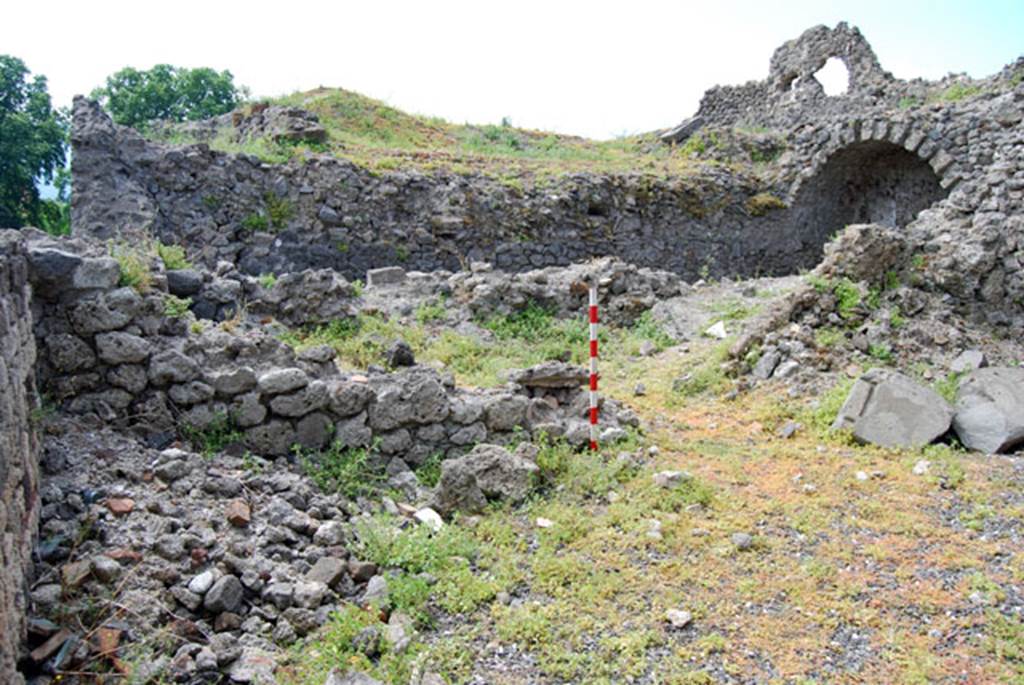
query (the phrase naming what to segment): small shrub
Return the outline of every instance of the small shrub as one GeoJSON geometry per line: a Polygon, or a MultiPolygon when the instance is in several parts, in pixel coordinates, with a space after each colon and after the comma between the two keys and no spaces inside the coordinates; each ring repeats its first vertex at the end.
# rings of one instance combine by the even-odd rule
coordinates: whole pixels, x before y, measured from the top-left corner
{"type": "Polygon", "coordinates": [[[254,232],[267,230],[268,226],[268,219],[261,213],[255,212],[249,214],[243,218],[240,224],[243,229],[254,232]]]}
{"type": "Polygon", "coordinates": [[[836,282],[833,288],[833,292],[837,299],[837,308],[839,313],[844,319],[851,317],[862,302],[862,295],[858,285],[846,278],[843,278],[836,282]]]}
{"type": "Polygon", "coordinates": [[[276,275],[272,273],[264,273],[259,276],[257,280],[261,287],[268,290],[273,288],[277,281],[276,275]]]}
{"type": "Polygon", "coordinates": [[[357,297],[361,297],[363,293],[365,287],[363,282],[359,279],[355,279],[350,283],[352,290],[353,296],[357,297]]]}
{"type": "Polygon", "coordinates": [[[124,287],[131,287],[141,294],[148,293],[152,285],[152,274],[150,266],[150,256],[141,250],[123,245],[110,245],[110,254],[119,264],[120,271],[119,286],[124,287]]]}
{"type": "Polygon", "coordinates": [[[169,294],[164,297],[164,316],[170,318],[181,318],[187,314],[192,303],[192,298],[182,298],[169,294]]]}
{"type": "Polygon", "coordinates": [[[186,254],[183,247],[176,245],[165,245],[159,242],[155,242],[155,250],[157,254],[162,261],[166,269],[171,270],[186,269],[192,266],[191,262],[186,258],[186,254]]]}
{"type": "Polygon", "coordinates": [[[759,217],[764,215],[773,210],[782,209],[786,208],[785,202],[776,196],[765,192],[761,192],[749,198],[746,203],[746,209],[750,215],[759,217]]]}
{"type": "Polygon", "coordinates": [[[264,197],[266,212],[270,227],[276,231],[282,230],[293,216],[293,209],[290,201],[286,198],[281,198],[273,193],[267,193],[264,197]]]}

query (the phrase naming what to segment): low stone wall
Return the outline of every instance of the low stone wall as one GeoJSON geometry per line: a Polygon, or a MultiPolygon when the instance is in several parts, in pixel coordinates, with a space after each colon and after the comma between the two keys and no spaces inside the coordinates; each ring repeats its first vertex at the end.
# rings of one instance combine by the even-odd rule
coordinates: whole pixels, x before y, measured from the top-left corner
{"type": "MultiPolygon", "coordinates": [[[[256,322],[243,320],[236,327],[208,325],[197,329],[165,311],[167,274],[156,272],[149,292],[118,286],[119,264],[111,257],[81,255],[67,250],[73,245],[45,240],[29,248],[30,275],[35,285],[35,332],[41,344],[40,377],[45,393],[72,414],[93,415],[104,423],[136,431],[157,447],[194,432],[234,431],[247,450],[262,456],[286,456],[296,445],[315,450],[333,443],[345,448],[373,445],[390,470],[407,470],[435,454],[459,456],[481,442],[501,443],[540,431],[581,443],[586,441],[587,396],[580,389],[586,378],[569,367],[558,371],[563,376],[540,386],[526,382],[491,390],[456,389],[453,378],[426,367],[413,367],[390,374],[382,369],[365,372],[338,371],[333,348],[322,346],[295,352],[256,322]]],[[[609,429],[637,419],[610,400],[602,417],[609,429]]],[[[262,314],[279,314],[273,298],[260,302],[262,314]]],[[[295,297],[276,304],[288,315],[295,297]]],[[[307,272],[302,277],[315,282],[319,272],[307,272]]],[[[336,290],[348,285],[337,279],[336,290]]]]}
{"type": "Polygon", "coordinates": [[[28,579],[39,514],[38,479],[38,439],[33,427],[32,414],[38,407],[34,368],[36,353],[29,308],[30,292],[24,243],[18,232],[3,230],[0,234],[0,683],[23,683],[15,668],[25,636],[25,615],[28,579]]]}

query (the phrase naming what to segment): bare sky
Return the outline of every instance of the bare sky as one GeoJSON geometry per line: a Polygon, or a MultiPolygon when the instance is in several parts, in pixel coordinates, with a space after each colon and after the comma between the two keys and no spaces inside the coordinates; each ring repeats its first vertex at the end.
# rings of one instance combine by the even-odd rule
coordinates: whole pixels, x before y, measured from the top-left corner
{"type": "Polygon", "coordinates": [[[0,15],[0,52],[21,57],[33,72],[47,75],[56,105],[66,105],[75,93],[86,93],[124,65],[147,69],[156,63],[228,69],[257,96],[276,95],[325,85],[356,90],[412,112],[440,116],[457,123],[496,123],[507,116],[517,125],[601,138],[667,127],[693,113],[705,88],[718,84],[732,84],[765,77],[773,48],[813,25],[844,20],[859,27],[875,48],[883,67],[904,78],[938,78],[951,71],[985,77],[1024,53],[1024,0],[962,2],[910,0],[831,2],[826,0],[699,2],[513,0],[502,2],[386,2],[243,2],[178,0],[174,2],[28,1],[7,3],[0,15]]]}

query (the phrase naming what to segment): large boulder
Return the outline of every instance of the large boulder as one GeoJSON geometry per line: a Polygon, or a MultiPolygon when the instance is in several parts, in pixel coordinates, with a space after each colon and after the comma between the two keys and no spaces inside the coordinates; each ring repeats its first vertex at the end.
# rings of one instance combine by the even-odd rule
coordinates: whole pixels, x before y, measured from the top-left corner
{"type": "Polygon", "coordinates": [[[953,422],[953,427],[965,447],[987,453],[1009,452],[1024,443],[1024,368],[992,367],[978,369],[972,372],[961,381],[957,394],[955,404],[956,413],[953,422]]]}
{"type": "Polygon", "coordinates": [[[529,443],[523,443],[512,453],[500,446],[485,444],[478,445],[469,453],[464,456],[442,462],[441,476],[435,495],[435,508],[447,515],[455,511],[473,512],[481,510],[490,499],[503,499],[518,503],[526,498],[533,484],[533,476],[539,470],[535,462],[537,448],[529,443]]]}
{"type": "Polygon", "coordinates": [[[906,376],[892,370],[876,368],[869,371],[857,380],[833,424],[833,429],[851,429],[857,441],[888,447],[918,447],[931,443],[948,431],[953,417],[953,410],[943,398],[931,389],[922,386],[906,376]]]}

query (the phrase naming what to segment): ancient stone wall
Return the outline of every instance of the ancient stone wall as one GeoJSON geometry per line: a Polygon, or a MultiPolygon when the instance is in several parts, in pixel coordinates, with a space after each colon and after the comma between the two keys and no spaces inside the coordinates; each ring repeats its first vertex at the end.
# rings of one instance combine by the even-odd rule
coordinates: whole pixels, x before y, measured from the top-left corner
{"type": "Polygon", "coordinates": [[[659,179],[638,174],[601,175],[581,174],[525,190],[482,176],[444,173],[397,172],[377,175],[343,160],[320,155],[303,163],[267,164],[252,156],[219,153],[202,144],[175,147],[148,142],[132,130],[114,125],[95,103],[78,98],[74,111],[74,158],[73,228],[76,234],[102,238],[152,234],[164,242],[184,244],[191,254],[211,267],[224,259],[250,274],[331,267],[350,279],[363,278],[367,269],[395,264],[411,270],[460,269],[475,261],[487,261],[506,272],[584,261],[593,256],[615,256],[638,265],[667,269],[693,280],[703,273],[715,276],[789,273],[818,261],[820,244],[809,255],[780,249],[779,245],[792,242],[791,232],[771,215],[753,216],[745,210],[747,199],[764,190],[763,183],[721,167],[681,178],[659,179]]]}
{"type": "Polygon", "coordinates": [[[16,663],[25,635],[25,616],[28,578],[39,513],[38,482],[38,441],[32,421],[33,413],[38,407],[34,368],[36,353],[29,307],[30,291],[24,243],[17,231],[0,231],[0,682],[11,683],[24,682],[16,670],[16,663]]]}
{"type": "MultiPolygon", "coordinates": [[[[384,370],[338,371],[333,348],[322,346],[295,352],[266,329],[243,319],[235,327],[215,326],[210,322],[196,328],[167,308],[167,283],[178,275],[160,272],[156,264],[149,291],[120,286],[118,261],[97,252],[78,254],[69,249],[83,244],[42,239],[29,247],[29,273],[35,287],[35,333],[40,343],[40,383],[49,397],[71,414],[91,415],[104,423],[135,431],[156,447],[212,429],[237,432],[237,440],[256,455],[287,456],[296,445],[313,450],[340,443],[341,448],[376,445],[381,456],[396,461],[391,470],[418,465],[437,452],[456,457],[480,442],[509,442],[517,432],[564,435],[572,442],[586,441],[587,398],[580,388],[586,377],[572,373],[539,389],[524,382],[493,390],[470,391],[455,388],[453,378],[421,366],[390,374],[384,370]]],[[[311,312],[295,312],[294,301],[310,302],[317,283],[335,283],[321,317],[341,318],[353,296],[346,283],[332,272],[307,272],[291,280],[302,296],[272,298],[256,303],[255,310],[269,317],[324,323],[311,312]]],[[[607,427],[636,422],[630,412],[614,410],[610,400],[605,415],[607,427]]],[[[240,282],[222,279],[241,290],[240,282]]]]}

